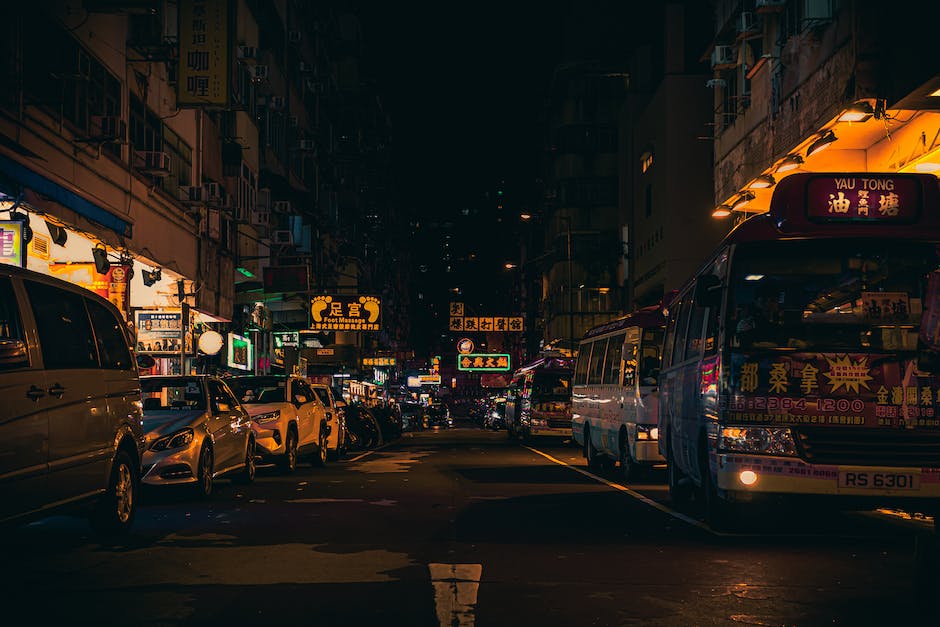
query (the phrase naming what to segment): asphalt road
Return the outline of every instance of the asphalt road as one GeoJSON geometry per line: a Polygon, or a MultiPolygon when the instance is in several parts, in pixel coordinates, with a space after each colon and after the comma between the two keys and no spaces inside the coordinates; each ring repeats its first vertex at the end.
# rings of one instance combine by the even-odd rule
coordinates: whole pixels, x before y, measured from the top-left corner
{"type": "Polygon", "coordinates": [[[577,449],[559,440],[522,445],[507,440],[505,433],[466,428],[408,434],[384,448],[316,469],[304,464],[290,477],[263,468],[256,483],[246,487],[220,480],[215,498],[203,503],[177,491],[147,491],[132,534],[116,543],[100,544],[80,518],[57,516],[6,532],[3,541],[2,596],[28,620],[6,624],[176,625],[180,624],[297,625],[834,625],[938,624],[937,607],[936,560],[914,549],[928,524],[886,514],[823,516],[813,512],[782,512],[741,534],[715,535],[693,516],[672,512],[662,475],[643,483],[624,485],[613,472],[600,477],[587,472],[577,449]]]}

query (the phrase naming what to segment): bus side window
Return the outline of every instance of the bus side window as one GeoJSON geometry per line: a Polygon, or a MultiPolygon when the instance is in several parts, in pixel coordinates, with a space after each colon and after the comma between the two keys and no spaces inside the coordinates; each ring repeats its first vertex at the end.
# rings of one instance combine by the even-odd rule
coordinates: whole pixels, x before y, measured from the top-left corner
{"type": "Polygon", "coordinates": [[[672,359],[673,349],[675,344],[677,327],[676,323],[681,305],[681,301],[677,299],[669,306],[669,318],[667,324],[667,330],[665,335],[663,351],[663,368],[669,368],[673,363],[672,359]]]}
{"type": "Polygon", "coordinates": [[[691,303],[691,295],[688,294],[683,297],[676,319],[675,326],[675,344],[672,351],[671,363],[676,364],[681,363],[685,357],[685,348],[690,315],[691,303]]]}
{"type": "Polygon", "coordinates": [[[578,355],[574,380],[574,384],[579,385],[584,385],[587,381],[588,367],[591,356],[591,349],[594,343],[595,342],[585,342],[580,345],[578,355]]]}
{"type": "Polygon", "coordinates": [[[624,347],[624,376],[623,387],[632,387],[636,385],[637,363],[637,353],[638,351],[636,343],[628,342],[624,347]]]}
{"type": "Polygon", "coordinates": [[[620,384],[620,379],[622,352],[624,344],[624,335],[620,334],[609,339],[607,354],[605,361],[605,372],[604,383],[618,385],[620,384]]]}
{"type": "Polygon", "coordinates": [[[700,357],[703,352],[703,329],[707,308],[694,304],[691,308],[690,321],[687,336],[685,359],[691,359],[700,357]]]}
{"type": "Polygon", "coordinates": [[[608,340],[599,340],[594,343],[588,376],[587,384],[599,384],[602,382],[603,368],[608,340]]]}

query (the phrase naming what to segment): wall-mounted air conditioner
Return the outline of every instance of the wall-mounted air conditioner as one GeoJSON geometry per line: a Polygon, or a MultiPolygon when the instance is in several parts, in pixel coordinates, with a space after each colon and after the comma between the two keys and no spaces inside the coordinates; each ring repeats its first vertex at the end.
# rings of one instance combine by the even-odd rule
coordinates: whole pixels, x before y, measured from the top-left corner
{"type": "Polygon", "coordinates": [[[168,176],[170,172],[170,158],[167,153],[155,151],[135,151],[135,168],[140,171],[156,177],[168,176]]]}
{"type": "Polygon", "coordinates": [[[259,208],[251,210],[249,218],[249,221],[252,226],[267,227],[271,224],[271,214],[269,210],[259,208]]]}
{"type": "Polygon", "coordinates": [[[711,56],[711,67],[713,68],[730,67],[735,65],[736,61],[736,51],[733,46],[723,45],[716,45],[711,56]]]}

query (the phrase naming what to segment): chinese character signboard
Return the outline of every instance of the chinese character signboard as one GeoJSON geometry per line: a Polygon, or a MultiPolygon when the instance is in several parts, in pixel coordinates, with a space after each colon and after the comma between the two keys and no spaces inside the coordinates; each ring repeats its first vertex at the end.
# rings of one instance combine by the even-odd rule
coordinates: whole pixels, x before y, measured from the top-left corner
{"type": "Polygon", "coordinates": [[[0,263],[25,267],[25,257],[23,247],[23,222],[16,220],[11,221],[0,221],[0,263]]]}
{"type": "Polygon", "coordinates": [[[225,0],[192,0],[178,4],[179,31],[179,68],[177,106],[189,106],[212,105],[223,107],[228,105],[230,64],[229,59],[229,2],[225,0]]]}
{"type": "Polygon", "coordinates": [[[182,315],[180,311],[155,310],[149,311],[137,310],[135,314],[135,322],[137,329],[137,342],[136,351],[142,353],[172,353],[178,355],[181,351],[181,325],[182,315]]]}
{"type": "Polygon", "coordinates": [[[479,372],[502,372],[510,370],[510,356],[507,354],[491,354],[469,353],[457,355],[458,370],[462,371],[479,372]]]}
{"type": "Polygon", "coordinates": [[[49,264],[50,274],[85,288],[98,294],[111,302],[118,308],[126,320],[129,316],[130,294],[127,286],[130,279],[130,266],[120,265],[111,265],[108,271],[103,274],[97,272],[95,264],[90,262],[68,263],[61,263],[56,262],[49,264]]]}
{"type": "Polygon", "coordinates": [[[464,303],[460,302],[451,302],[449,305],[450,316],[455,317],[464,317],[464,303]]]}
{"type": "Polygon", "coordinates": [[[829,221],[910,222],[916,219],[922,202],[920,180],[899,176],[868,174],[859,176],[822,176],[813,178],[807,182],[807,216],[812,220],[829,221]]]}
{"type": "Polygon", "coordinates": [[[393,357],[363,357],[362,362],[363,366],[379,367],[396,366],[396,359],[393,357]]]}
{"type": "Polygon", "coordinates": [[[311,330],[320,331],[380,331],[381,303],[380,298],[375,296],[347,295],[321,295],[313,298],[311,305],[311,311],[312,317],[311,330]]]}

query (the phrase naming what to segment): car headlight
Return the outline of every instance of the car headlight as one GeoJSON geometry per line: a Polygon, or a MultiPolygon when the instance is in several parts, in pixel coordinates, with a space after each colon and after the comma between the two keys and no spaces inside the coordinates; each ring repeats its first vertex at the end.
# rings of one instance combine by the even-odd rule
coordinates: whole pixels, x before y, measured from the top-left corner
{"type": "Polygon", "coordinates": [[[491,417],[494,418],[499,418],[499,415],[497,411],[493,411],[492,413],[491,411],[491,417]]]}
{"type": "Polygon", "coordinates": [[[150,446],[151,450],[157,451],[170,450],[187,446],[194,440],[194,432],[192,428],[186,428],[158,439],[150,446]]]}
{"type": "Polygon", "coordinates": [[[280,420],[280,413],[279,409],[274,411],[261,414],[254,417],[253,420],[260,425],[265,424],[269,424],[280,420]]]}
{"type": "Polygon", "coordinates": [[[720,451],[763,454],[771,455],[794,456],[798,455],[794,437],[789,427],[722,427],[718,445],[720,451]]]}
{"type": "Polygon", "coordinates": [[[543,419],[539,419],[533,418],[535,419],[531,419],[531,424],[534,426],[539,426],[544,427],[548,425],[548,424],[547,420],[543,419]]]}
{"type": "Polygon", "coordinates": [[[636,438],[638,440],[658,440],[658,426],[638,424],[636,438]]]}

